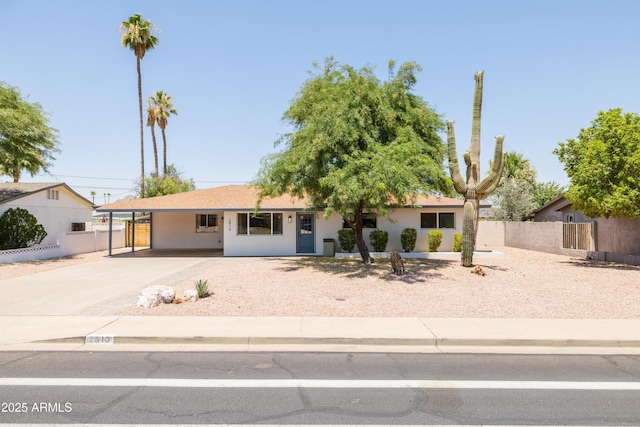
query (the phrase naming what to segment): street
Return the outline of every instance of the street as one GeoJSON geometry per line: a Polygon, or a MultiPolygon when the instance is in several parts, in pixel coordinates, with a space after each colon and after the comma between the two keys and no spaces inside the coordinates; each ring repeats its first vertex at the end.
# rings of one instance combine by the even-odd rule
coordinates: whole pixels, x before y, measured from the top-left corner
{"type": "Polygon", "coordinates": [[[1,352],[0,357],[0,423],[63,424],[245,424],[298,425],[328,424],[465,425],[640,425],[640,356],[586,356],[536,355],[335,353],[238,353],[74,352],[1,352]]]}

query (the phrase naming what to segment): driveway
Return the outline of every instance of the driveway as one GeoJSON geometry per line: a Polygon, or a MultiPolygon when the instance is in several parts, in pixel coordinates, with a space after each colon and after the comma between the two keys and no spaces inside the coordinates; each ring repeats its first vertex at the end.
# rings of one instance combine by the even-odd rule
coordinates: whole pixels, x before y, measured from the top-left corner
{"type": "Polygon", "coordinates": [[[0,307],[0,316],[39,315],[110,315],[134,303],[140,290],[149,285],[172,285],[176,282],[192,276],[217,259],[204,256],[166,253],[161,256],[118,256],[101,258],[94,261],[38,273],[8,279],[0,280],[0,293],[4,296],[0,307]]]}

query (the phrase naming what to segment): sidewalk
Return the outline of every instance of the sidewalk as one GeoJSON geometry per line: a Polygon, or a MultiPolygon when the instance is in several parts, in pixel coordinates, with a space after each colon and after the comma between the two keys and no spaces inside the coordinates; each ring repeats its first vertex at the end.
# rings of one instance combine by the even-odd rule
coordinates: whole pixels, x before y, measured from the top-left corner
{"type": "Polygon", "coordinates": [[[451,353],[469,352],[474,353],[608,354],[640,354],[640,320],[466,319],[400,318],[233,317],[96,316],[0,316],[0,351],[39,350],[60,351],[317,351],[451,353]]]}

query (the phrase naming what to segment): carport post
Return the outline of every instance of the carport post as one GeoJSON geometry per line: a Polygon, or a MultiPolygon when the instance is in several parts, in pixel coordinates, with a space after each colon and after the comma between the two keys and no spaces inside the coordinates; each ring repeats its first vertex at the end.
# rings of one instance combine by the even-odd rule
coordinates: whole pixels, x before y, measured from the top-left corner
{"type": "Polygon", "coordinates": [[[136,251],[135,250],[135,212],[132,212],[132,228],[131,226],[132,232],[132,237],[131,241],[132,247],[132,252],[136,251]]]}
{"type": "Polygon", "coordinates": [[[113,227],[112,229],[113,219],[113,213],[111,210],[109,213],[109,238],[108,247],[109,251],[107,255],[112,256],[112,235],[113,227]]]}

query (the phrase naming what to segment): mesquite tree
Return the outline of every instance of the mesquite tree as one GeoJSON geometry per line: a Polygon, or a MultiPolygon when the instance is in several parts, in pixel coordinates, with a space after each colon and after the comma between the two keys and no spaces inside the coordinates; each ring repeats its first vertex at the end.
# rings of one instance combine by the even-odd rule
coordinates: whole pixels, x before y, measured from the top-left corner
{"type": "Polygon", "coordinates": [[[463,224],[462,249],[462,263],[466,268],[471,266],[477,231],[480,201],[488,196],[498,186],[504,165],[504,154],[502,150],[504,136],[497,136],[493,159],[490,163],[490,172],[481,182],[479,165],[480,157],[480,132],[482,97],[483,81],[483,71],[475,73],[475,86],[473,106],[472,134],[470,149],[464,153],[463,157],[467,166],[466,173],[466,181],[461,177],[457,156],[453,121],[448,121],[447,126],[449,167],[455,190],[465,197],[463,224]]]}

